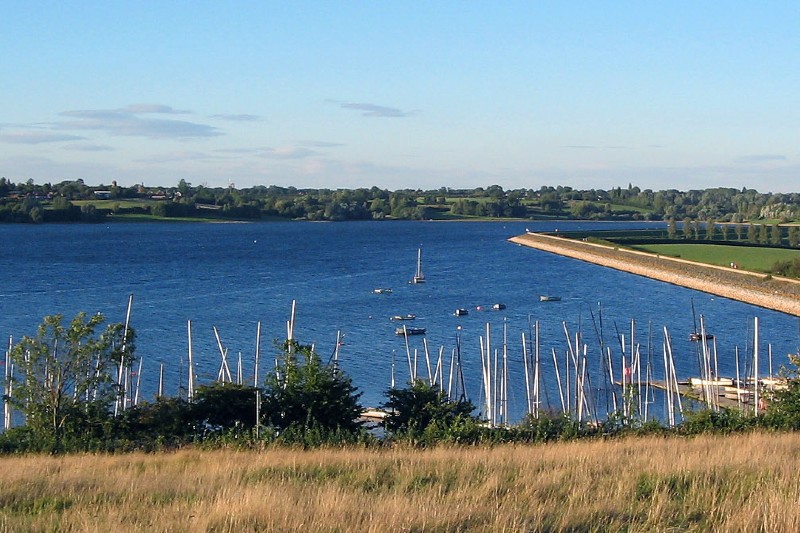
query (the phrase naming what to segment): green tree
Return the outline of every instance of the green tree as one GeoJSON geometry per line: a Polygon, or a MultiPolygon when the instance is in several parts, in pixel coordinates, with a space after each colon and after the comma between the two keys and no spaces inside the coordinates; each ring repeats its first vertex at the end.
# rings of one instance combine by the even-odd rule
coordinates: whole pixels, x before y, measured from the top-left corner
{"type": "Polygon", "coordinates": [[[777,246],[781,245],[782,239],[781,227],[777,224],[775,224],[771,227],[770,234],[770,243],[777,246]]]}
{"type": "Polygon", "coordinates": [[[473,404],[467,400],[459,401],[449,400],[445,394],[437,387],[422,380],[416,380],[406,388],[393,388],[386,391],[387,400],[383,406],[389,414],[384,421],[384,426],[388,432],[395,435],[416,438],[420,436],[433,424],[445,429],[460,421],[472,418],[471,414],[475,409],[473,404]]]}
{"type": "Polygon", "coordinates": [[[31,222],[38,223],[43,222],[43,214],[41,209],[39,206],[35,206],[30,209],[29,214],[31,222]]]}
{"type": "Polygon", "coordinates": [[[687,217],[683,219],[682,226],[682,231],[684,239],[690,239],[692,234],[692,222],[690,218],[687,217]]]}
{"type": "Polygon", "coordinates": [[[256,398],[260,391],[256,388],[249,386],[230,383],[215,383],[196,388],[194,400],[194,412],[197,420],[211,430],[222,430],[234,428],[251,428],[255,426],[256,420],[256,398]]]}
{"type": "Polygon", "coordinates": [[[667,228],[667,235],[669,239],[673,240],[677,237],[677,232],[676,223],[674,218],[670,218],[668,219],[667,228]]]}
{"type": "Polygon", "coordinates": [[[800,368],[800,355],[789,354],[791,367],[782,371],[787,377],[787,387],[783,389],[777,389],[772,392],[767,405],[767,409],[764,418],[764,423],[769,427],[780,429],[796,430],[800,429],[800,382],[798,368],[800,368]]]}
{"type": "Polygon", "coordinates": [[[103,214],[97,210],[96,206],[92,204],[85,204],[81,206],[81,220],[88,222],[97,222],[103,218],[103,214]]]}
{"type": "Polygon", "coordinates": [[[710,219],[706,221],[706,240],[714,240],[717,229],[716,225],[716,221],[714,219],[710,219]]]}
{"type": "Polygon", "coordinates": [[[105,416],[117,397],[118,388],[114,379],[124,349],[126,354],[125,365],[132,361],[134,333],[129,329],[125,339],[123,324],[110,324],[98,335],[95,330],[105,321],[101,314],[92,315],[88,320],[82,311],[65,327],[62,315],[46,316],[38,329],[36,337],[25,337],[11,349],[11,357],[17,370],[11,399],[14,406],[25,414],[27,425],[41,441],[42,445],[54,452],[60,452],[65,435],[79,437],[105,416]]]}
{"type": "Polygon", "coordinates": [[[760,224],[758,231],[758,242],[761,244],[768,244],[769,242],[768,228],[766,224],[760,224]]]}
{"type": "Polygon", "coordinates": [[[288,341],[282,345],[276,367],[267,377],[262,408],[266,421],[279,431],[292,427],[304,434],[311,430],[319,430],[332,434],[338,431],[354,433],[359,432],[362,424],[359,418],[363,409],[358,402],[361,395],[346,374],[334,365],[323,364],[318,354],[309,346],[302,345],[295,341],[288,341]]]}
{"type": "Polygon", "coordinates": [[[788,241],[790,247],[797,247],[800,243],[800,227],[794,225],[789,227],[788,232],[788,241]]]}
{"type": "Polygon", "coordinates": [[[62,196],[56,196],[52,201],[52,209],[58,211],[68,211],[72,207],[72,203],[66,198],[62,196]]]}
{"type": "Polygon", "coordinates": [[[750,223],[748,226],[747,237],[747,241],[754,244],[758,242],[758,231],[755,224],[750,223]]]}
{"type": "Polygon", "coordinates": [[[166,447],[173,447],[192,441],[197,431],[198,422],[195,417],[194,405],[181,398],[168,398],[160,397],[154,403],[142,402],[124,411],[113,421],[111,434],[114,438],[113,445],[107,446],[112,449],[124,449],[126,443],[132,448],[150,450],[166,447]]]}

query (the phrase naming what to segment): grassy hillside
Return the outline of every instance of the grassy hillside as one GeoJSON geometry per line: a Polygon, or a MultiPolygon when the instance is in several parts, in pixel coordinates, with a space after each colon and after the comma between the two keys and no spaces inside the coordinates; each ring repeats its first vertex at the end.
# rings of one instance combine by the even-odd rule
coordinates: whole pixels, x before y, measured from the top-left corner
{"type": "Polygon", "coordinates": [[[750,434],[725,437],[704,436],[690,439],[652,437],[528,446],[374,450],[352,449],[237,451],[184,450],[176,453],[105,456],[29,456],[0,458],[4,489],[0,494],[0,523],[3,531],[459,531],[794,531],[800,523],[800,488],[796,474],[797,436],[792,434],[750,434]]]}

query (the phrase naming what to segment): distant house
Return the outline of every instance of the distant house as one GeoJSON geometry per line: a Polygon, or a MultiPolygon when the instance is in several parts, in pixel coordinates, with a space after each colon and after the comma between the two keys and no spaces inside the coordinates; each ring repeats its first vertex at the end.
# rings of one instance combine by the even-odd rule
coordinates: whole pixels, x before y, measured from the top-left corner
{"type": "Polygon", "coordinates": [[[111,191],[103,190],[96,190],[98,191],[94,191],[94,194],[97,199],[110,199],[111,197],[111,191]]]}

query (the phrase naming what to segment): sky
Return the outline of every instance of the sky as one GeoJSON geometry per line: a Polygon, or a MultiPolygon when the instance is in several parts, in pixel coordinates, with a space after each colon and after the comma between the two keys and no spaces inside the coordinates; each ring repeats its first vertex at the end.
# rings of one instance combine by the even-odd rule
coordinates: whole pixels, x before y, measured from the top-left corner
{"type": "Polygon", "coordinates": [[[499,185],[507,189],[562,185],[580,189],[605,189],[632,184],[644,189],[754,188],[762,192],[800,192],[800,1],[469,1],[148,1],[4,1],[0,21],[0,175],[14,182],[56,183],[81,178],[88,184],[175,186],[182,178],[193,185],[246,187],[272,185],[306,188],[472,188],[499,185]]]}

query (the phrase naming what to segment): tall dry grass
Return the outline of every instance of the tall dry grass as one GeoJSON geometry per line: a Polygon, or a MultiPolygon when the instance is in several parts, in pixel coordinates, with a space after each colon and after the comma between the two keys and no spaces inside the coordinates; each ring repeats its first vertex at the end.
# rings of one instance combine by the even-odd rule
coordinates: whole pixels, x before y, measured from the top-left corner
{"type": "Polygon", "coordinates": [[[183,450],[177,453],[109,455],[0,457],[0,528],[9,531],[443,531],[800,531],[800,478],[797,474],[800,437],[792,434],[752,434],[726,437],[648,438],[486,448],[460,448],[363,450],[359,449],[302,451],[275,449],[259,452],[183,450]]]}

